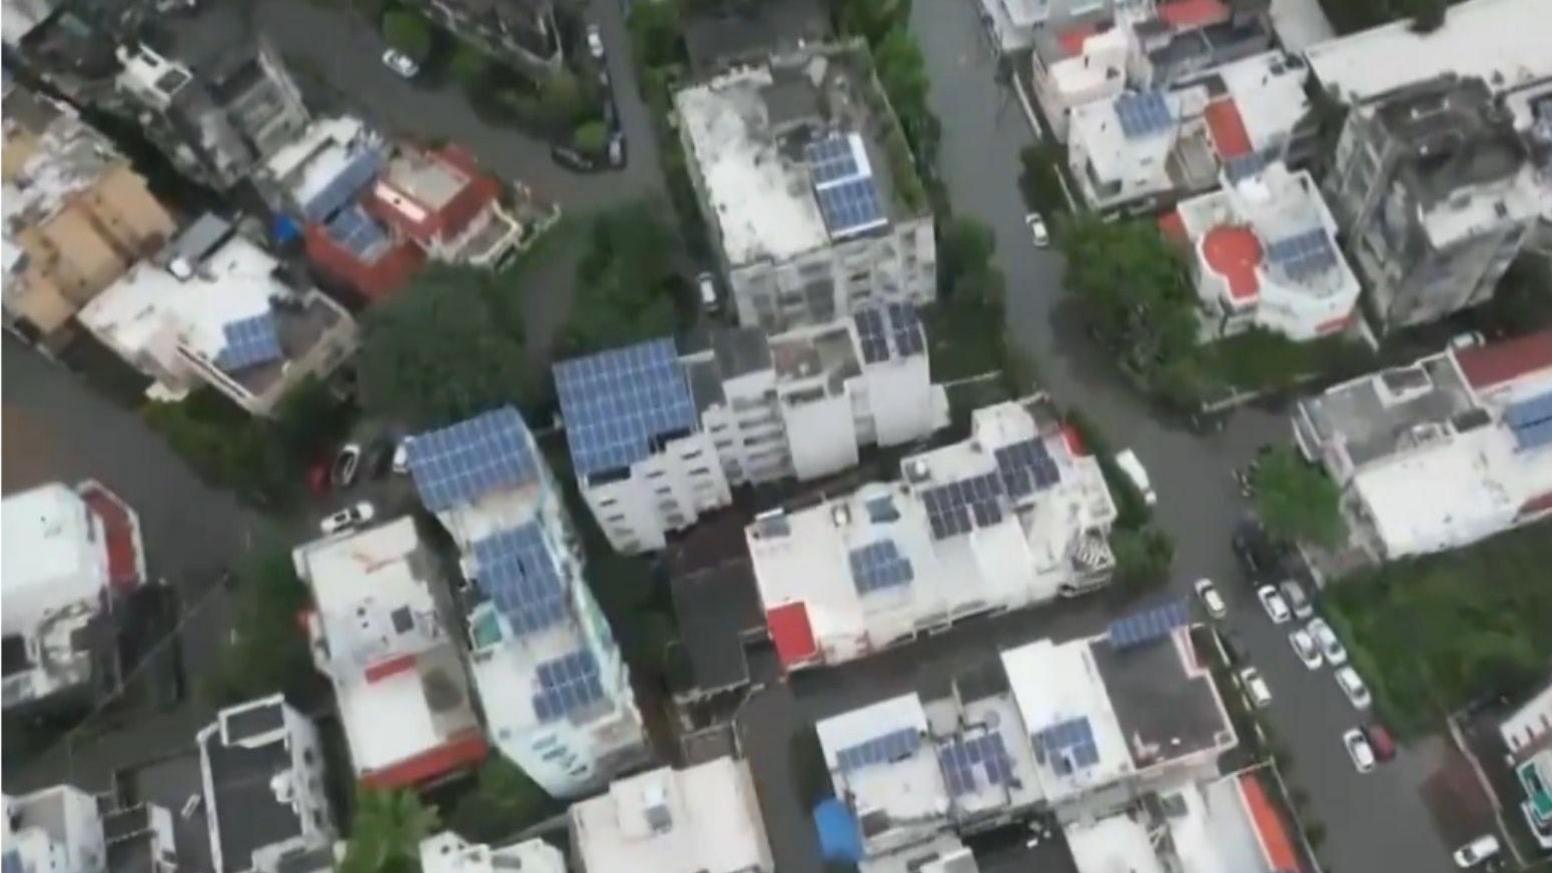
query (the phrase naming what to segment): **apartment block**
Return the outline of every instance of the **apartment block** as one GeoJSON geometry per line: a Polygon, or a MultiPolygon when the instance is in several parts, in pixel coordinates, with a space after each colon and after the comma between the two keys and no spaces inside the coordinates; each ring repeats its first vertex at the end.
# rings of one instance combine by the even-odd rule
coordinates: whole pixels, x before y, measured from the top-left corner
{"type": "Polygon", "coordinates": [[[6,795],[0,829],[3,835],[5,869],[18,873],[177,873],[179,863],[171,810],[153,803],[140,803],[124,808],[109,808],[109,797],[98,797],[66,783],[18,796],[6,795]]]}
{"type": "Polygon", "coordinates": [[[617,643],[585,580],[584,554],[554,477],[518,412],[508,406],[408,439],[408,467],[423,506],[437,517],[458,547],[464,580],[456,594],[456,606],[466,626],[471,667],[489,736],[495,747],[554,797],[573,798],[602,787],[617,774],[646,760],[644,727],[617,643]]]}
{"type": "Polygon", "coordinates": [[[419,849],[421,870],[425,873],[501,873],[505,871],[520,871],[524,873],[567,873],[566,859],[561,851],[538,838],[526,840],[512,845],[496,847],[483,844],[471,844],[454,832],[447,831],[422,840],[419,849]]]}
{"type": "Polygon", "coordinates": [[[758,66],[738,68],[676,93],[675,104],[689,172],[718,254],[738,323],[775,332],[795,326],[826,323],[869,305],[892,302],[924,305],[936,296],[936,254],[933,219],[902,133],[860,47],[812,46],[758,66]]]}

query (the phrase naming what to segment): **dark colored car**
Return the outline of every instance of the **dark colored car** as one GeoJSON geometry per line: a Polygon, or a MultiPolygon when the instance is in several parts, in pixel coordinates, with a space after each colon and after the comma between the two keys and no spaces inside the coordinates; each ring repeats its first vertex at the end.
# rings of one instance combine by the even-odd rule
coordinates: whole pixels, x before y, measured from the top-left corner
{"type": "Polygon", "coordinates": [[[379,479],[387,475],[392,465],[395,448],[395,442],[387,437],[381,437],[369,443],[365,451],[363,466],[368,476],[373,479],[379,479]]]}
{"type": "Polygon", "coordinates": [[[1394,758],[1396,751],[1394,741],[1387,729],[1382,725],[1377,723],[1372,723],[1364,727],[1364,732],[1377,761],[1385,762],[1394,758]]]}
{"type": "Polygon", "coordinates": [[[1255,583],[1265,580],[1281,581],[1272,577],[1282,577],[1282,553],[1272,539],[1256,521],[1246,520],[1237,527],[1232,537],[1232,547],[1250,582],[1255,583]]]}

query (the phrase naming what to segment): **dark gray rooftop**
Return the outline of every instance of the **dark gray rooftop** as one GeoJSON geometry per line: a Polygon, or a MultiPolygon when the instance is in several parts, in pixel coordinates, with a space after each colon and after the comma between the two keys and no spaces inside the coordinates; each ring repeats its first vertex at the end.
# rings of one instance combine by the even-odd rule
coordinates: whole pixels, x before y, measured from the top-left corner
{"type": "Polygon", "coordinates": [[[696,74],[704,74],[741,62],[761,60],[773,50],[795,48],[800,41],[812,43],[823,41],[829,32],[829,20],[825,5],[818,0],[746,0],[719,4],[697,4],[699,10],[684,22],[685,44],[696,74]]]}
{"type": "Polygon", "coordinates": [[[224,719],[229,740],[235,743],[267,734],[281,728],[284,724],[284,713],[283,704],[277,702],[271,705],[254,707],[230,713],[224,719]]]}
{"type": "Polygon", "coordinates": [[[1136,767],[1141,768],[1218,746],[1233,733],[1219,703],[1209,674],[1187,675],[1180,651],[1168,637],[1117,651],[1108,640],[1097,640],[1089,645],[1136,767]]]}
{"type": "Polygon", "coordinates": [[[1389,369],[1337,386],[1320,395],[1299,401],[1300,410],[1321,445],[1338,440],[1345,441],[1348,457],[1355,468],[1394,452],[1402,445],[1426,435],[1424,431],[1434,425],[1449,425],[1459,416],[1477,408],[1467,385],[1449,356],[1436,356],[1408,366],[1389,369]]]}
{"type": "Polygon", "coordinates": [[[771,351],[765,333],[757,326],[727,328],[715,331],[710,339],[719,370],[725,379],[731,379],[753,372],[770,369],[772,365],[771,351]]]}
{"type": "Polygon", "coordinates": [[[763,626],[763,617],[752,568],[746,558],[672,578],[672,594],[693,684],[699,691],[710,692],[736,687],[749,682],[749,670],[744,651],[743,637],[763,626]]]}
{"type": "Polygon", "coordinates": [[[1375,115],[1388,136],[1408,151],[1399,174],[1403,182],[1425,209],[1448,198],[1461,187],[1491,183],[1515,175],[1527,160],[1526,149],[1513,128],[1512,116],[1496,104],[1487,85],[1478,78],[1461,79],[1451,74],[1396,91],[1379,105],[1375,115]]]}
{"type": "Polygon", "coordinates": [[[272,782],[278,774],[291,774],[291,753],[284,742],[274,742],[255,748],[223,745],[220,730],[212,730],[202,740],[203,752],[208,759],[215,796],[206,798],[208,814],[215,817],[223,865],[228,872],[250,870],[254,851],[302,835],[302,826],[292,806],[278,802],[272,782]]]}

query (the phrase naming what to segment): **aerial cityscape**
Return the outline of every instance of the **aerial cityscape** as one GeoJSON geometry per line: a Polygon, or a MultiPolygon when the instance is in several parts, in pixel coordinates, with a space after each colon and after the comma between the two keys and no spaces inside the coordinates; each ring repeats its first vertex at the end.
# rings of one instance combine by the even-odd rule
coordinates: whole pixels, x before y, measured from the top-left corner
{"type": "Polygon", "coordinates": [[[1552,873],[1552,3],[1547,0],[2,0],[4,181],[0,586],[4,873],[1552,873]]]}

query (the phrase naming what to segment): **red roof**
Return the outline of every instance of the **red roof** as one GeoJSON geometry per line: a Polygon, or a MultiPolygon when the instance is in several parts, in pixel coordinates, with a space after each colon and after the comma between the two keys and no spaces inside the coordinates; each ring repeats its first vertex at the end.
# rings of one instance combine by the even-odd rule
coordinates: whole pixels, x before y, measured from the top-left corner
{"type": "Polygon", "coordinates": [[[363,673],[369,684],[399,673],[414,669],[417,663],[417,656],[411,653],[398,656],[374,663],[369,665],[363,673]]]}
{"type": "Polygon", "coordinates": [[[1552,492],[1547,492],[1524,502],[1518,512],[1519,517],[1523,519],[1552,509],[1552,492]]]}
{"type": "Polygon", "coordinates": [[[1297,871],[1302,869],[1282,817],[1267,795],[1261,783],[1253,772],[1240,775],[1240,787],[1250,812],[1257,836],[1270,867],[1278,871],[1297,871]]]}
{"type": "Polygon", "coordinates": [[[818,650],[804,602],[799,601],[781,605],[767,611],[767,624],[780,661],[784,667],[790,668],[812,661],[817,654],[818,650]]]}
{"type": "Polygon", "coordinates": [[[422,784],[451,773],[476,766],[484,760],[488,752],[488,746],[479,728],[475,727],[460,732],[444,744],[383,768],[362,773],[359,780],[362,786],[375,789],[407,788],[422,784]]]}
{"type": "Polygon", "coordinates": [[[1161,234],[1167,241],[1184,249],[1188,249],[1190,245],[1190,239],[1182,218],[1176,209],[1161,215],[1157,220],[1158,226],[1161,234]]]}
{"type": "Polygon", "coordinates": [[[1173,0],[1157,7],[1159,16],[1174,29],[1193,29],[1224,22],[1230,19],[1230,8],[1221,0],[1173,0]]]}
{"type": "Polygon", "coordinates": [[[1061,33],[1058,38],[1061,45],[1069,57],[1081,55],[1084,43],[1088,37],[1095,34],[1098,30],[1097,24],[1088,23],[1075,26],[1061,33]]]}
{"type": "Polygon", "coordinates": [[[1086,456],[1088,452],[1076,427],[1070,424],[1063,424],[1062,434],[1069,452],[1076,457],[1086,456]]]}
{"type": "Polygon", "coordinates": [[[1221,99],[1209,103],[1204,112],[1206,122],[1216,150],[1221,160],[1245,156],[1254,150],[1237,105],[1233,99],[1221,99]]]}
{"type": "Polygon", "coordinates": [[[455,238],[500,195],[501,186],[497,180],[481,171],[472,155],[459,146],[447,146],[440,151],[428,153],[426,157],[440,161],[464,177],[466,183],[436,211],[416,199],[413,195],[392,184],[385,175],[372,189],[365,202],[369,212],[423,244],[430,244],[433,240],[455,238]],[[414,203],[424,211],[420,218],[414,218],[389,200],[389,195],[414,203]]]}
{"type": "Polygon", "coordinates": [[[1252,300],[1257,296],[1259,285],[1256,270],[1262,260],[1262,249],[1258,238],[1246,227],[1234,225],[1220,225],[1209,230],[1203,239],[1203,256],[1213,271],[1225,277],[1229,284],[1230,295],[1236,303],[1252,300]]]}
{"type": "Polygon", "coordinates": [[[1552,367],[1552,328],[1513,339],[1456,351],[1455,357],[1468,383],[1475,389],[1479,390],[1511,381],[1523,375],[1552,367]]]}
{"type": "Polygon", "coordinates": [[[121,594],[128,593],[140,585],[140,549],[135,521],[128,509],[115,495],[93,482],[81,489],[81,496],[91,511],[101,519],[104,525],[110,588],[121,594]]]}
{"type": "Polygon", "coordinates": [[[363,261],[333,238],[321,223],[309,224],[304,233],[305,251],[310,262],[322,273],[332,280],[343,284],[368,301],[380,299],[404,286],[425,262],[424,253],[409,240],[401,240],[370,262],[363,261]]]}

